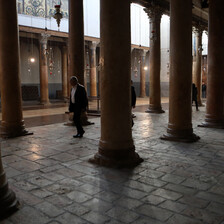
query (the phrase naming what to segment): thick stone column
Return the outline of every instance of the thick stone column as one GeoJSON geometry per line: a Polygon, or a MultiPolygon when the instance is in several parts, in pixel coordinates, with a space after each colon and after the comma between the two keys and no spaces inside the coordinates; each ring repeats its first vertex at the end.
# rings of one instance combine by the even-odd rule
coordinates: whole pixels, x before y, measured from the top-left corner
{"type": "Polygon", "coordinates": [[[154,113],[164,113],[161,106],[161,97],[160,76],[161,60],[160,37],[160,25],[162,13],[162,9],[159,6],[155,5],[151,5],[150,9],[149,7],[144,9],[147,13],[149,17],[150,21],[150,45],[149,66],[149,71],[150,75],[149,86],[149,107],[147,111],[145,112],[154,113]]]}
{"type": "MultiPolygon", "coordinates": [[[[2,113],[3,117],[2,122],[2,127],[3,131],[8,134],[15,133],[19,134],[24,132],[24,125],[22,119],[21,99],[21,95],[19,73],[19,47],[18,30],[17,11],[17,7],[16,0],[12,1],[0,1],[0,65],[1,89],[1,93],[2,113]],[[14,133],[13,129],[18,130],[14,133]]],[[[18,202],[16,198],[14,193],[9,189],[5,173],[3,169],[1,157],[1,147],[0,150],[0,220],[6,217],[16,210],[18,209],[18,202]]]]}
{"type": "Polygon", "coordinates": [[[224,46],[224,2],[223,0],[214,0],[209,2],[209,7],[208,40],[208,68],[207,91],[207,100],[205,122],[200,126],[204,127],[215,128],[224,128],[224,90],[223,86],[224,80],[224,56],[223,52],[224,46]]]}
{"type": "Polygon", "coordinates": [[[145,62],[146,54],[146,50],[142,50],[141,52],[140,69],[140,97],[144,98],[146,96],[145,81],[145,75],[146,71],[145,68],[146,64],[145,62]]]}
{"type": "Polygon", "coordinates": [[[49,36],[48,34],[44,33],[42,35],[41,33],[40,44],[40,53],[39,51],[40,57],[40,94],[40,104],[45,104],[43,105],[49,104],[49,97],[48,80],[48,70],[47,45],[48,40],[49,36]]]}
{"type": "Polygon", "coordinates": [[[192,74],[192,0],[178,1],[180,0],[171,0],[170,10],[171,14],[170,19],[170,32],[171,36],[170,45],[170,62],[171,66],[170,71],[170,78],[169,109],[169,120],[167,132],[161,139],[176,141],[188,142],[192,142],[196,141],[200,138],[193,133],[192,124],[192,100],[191,96],[192,74]]]}
{"type": "Polygon", "coordinates": [[[67,46],[63,46],[62,51],[62,93],[63,99],[67,99],[68,97],[68,62],[67,58],[68,60],[67,46]]]}
{"type": "Polygon", "coordinates": [[[77,0],[73,1],[69,1],[69,49],[69,77],[74,76],[74,75],[77,77],[80,84],[84,85],[84,32],[83,11],[83,0],[77,0]]]}
{"type": "Polygon", "coordinates": [[[90,96],[97,96],[97,79],[96,62],[96,48],[98,43],[93,41],[90,45],[90,96]]]}
{"type": "Polygon", "coordinates": [[[198,105],[201,106],[202,106],[201,95],[201,69],[202,51],[202,34],[203,30],[201,26],[199,26],[199,25],[195,27],[194,32],[196,36],[196,60],[194,65],[195,67],[193,75],[193,84],[194,82],[197,88],[197,93],[198,91],[197,97],[198,105]]]}
{"type": "Polygon", "coordinates": [[[101,13],[100,17],[101,23],[101,99],[101,136],[99,144],[99,151],[90,162],[91,162],[105,166],[124,167],[130,167],[138,165],[142,160],[135,151],[135,148],[132,137],[131,122],[131,78],[130,74],[131,62],[130,12],[130,1],[126,0],[122,1],[118,0],[101,0],[101,13]]]}
{"type": "Polygon", "coordinates": [[[19,206],[19,202],[17,200],[15,195],[13,191],[9,189],[7,179],[2,165],[1,154],[1,147],[0,150],[0,220],[5,218],[17,210],[18,210],[19,206]]]}
{"type": "Polygon", "coordinates": [[[18,23],[17,18],[16,0],[12,1],[1,1],[0,6],[0,65],[1,99],[2,112],[1,131],[1,135],[4,137],[15,137],[24,135],[28,134],[25,128],[22,112],[22,98],[21,93],[20,70],[19,45],[18,23]]]}

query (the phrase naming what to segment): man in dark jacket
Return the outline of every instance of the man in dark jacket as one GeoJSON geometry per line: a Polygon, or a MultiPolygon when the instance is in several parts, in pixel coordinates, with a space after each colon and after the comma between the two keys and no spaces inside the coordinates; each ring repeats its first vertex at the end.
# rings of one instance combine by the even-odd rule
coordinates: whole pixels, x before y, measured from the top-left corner
{"type": "Polygon", "coordinates": [[[192,87],[192,103],[195,102],[197,112],[198,110],[199,112],[198,106],[197,97],[198,91],[197,93],[197,88],[193,82],[192,87]]]}
{"type": "Polygon", "coordinates": [[[70,83],[72,87],[70,97],[69,112],[74,112],[73,120],[76,126],[77,130],[77,134],[72,137],[77,138],[81,138],[85,132],[82,127],[80,118],[81,116],[81,112],[86,110],[87,109],[88,101],[86,93],[84,86],[80,85],[76,76],[72,76],[70,80],[70,83]]]}

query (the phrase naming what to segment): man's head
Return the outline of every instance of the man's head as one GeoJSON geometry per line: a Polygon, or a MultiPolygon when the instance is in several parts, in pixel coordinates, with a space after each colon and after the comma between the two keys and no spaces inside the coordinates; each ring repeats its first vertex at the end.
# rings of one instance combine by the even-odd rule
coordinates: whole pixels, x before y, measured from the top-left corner
{"type": "Polygon", "coordinates": [[[76,76],[72,76],[70,79],[70,82],[71,86],[76,86],[78,84],[78,80],[76,76]]]}

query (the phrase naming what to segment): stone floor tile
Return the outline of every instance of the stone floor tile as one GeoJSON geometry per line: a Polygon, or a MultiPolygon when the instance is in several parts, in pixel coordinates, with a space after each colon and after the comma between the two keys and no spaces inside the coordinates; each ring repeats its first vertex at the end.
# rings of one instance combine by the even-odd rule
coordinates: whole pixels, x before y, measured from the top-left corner
{"type": "Polygon", "coordinates": [[[61,209],[60,209],[48,202],[43,202],[41,203],[36,205],[35,207],[42,212],[52,218],[52,217],[54,218],[64,213],[65,211],[61,209]]]}
{"type": "Polygon", "coordinates": [[[180,184],[188,187],[192,187],[199,190],[208,190],[211,186],[211,184],[209,183],[205,183],[201,181],[196,180],[191,178],[188,179],[180,184]]]}
{"type": "Polygon", "coordinates": [[[223,220],[224,222],[224,213],[221,215],[212,213],[207,210],[198,209],[194,208],[187,208],[181,213],[191,218],[194,218],[195,220],[199,220],[203,222],[204,223],[220,224],[223,220]]]}
{"type": "Polygon", "coordinates": [[[63,208],[68,206],[72,204],[73,202],[74,204],[74,202],[70,200],[66,197],[63,195],[59,195],[56,194],[52,195],[48,197],[46,197],[46,201],[47,201],[56,206],[56,207],[63,208]]]}
{"type": "Polygon", "coordinates": [[[185,195],[192,195],[196,193],[197,191],[198,190],[190,187],[186,187],[181,185],[173,184],[166,184],[168,185],[164,186],[165,189],[180,193],[181,193],[185,195]]]}
{"type": "Polygon", "coordinates": [[[9,219],[12,223],[17,224],[41,224],[45,224],[49,222],[50,220],[48,217],[41,212],[33,208],[28,206],[24,206],[10,217],[9,219]]]}
{"type": "Polygon", "coordinates": [[[145,204],[141,206],[135,210],[137,212],[144,215],[149,217],[160,221],[164,221],[169,220],[167,219],[173,215],[173,213],[165,209],[159,208],[155,206],[147,204],[145,204]]]}
{"type": "Polygon", "coordinates": [[[222,215],[224,215],[224,204],[217,203],[215,202],[211,202],[206,209],[210,211],[211,212],[222,215]]]}
{"type": "Polygon", "coordinates": [[[212,193],[204,192],[200,192],[195,196],[198,198],[199,198],[210,201],[215,202],[221,203],[224,204],[224,196],[212,193]]]}
{"type": "Polygon", "coordinates": [[[186,210],[187,205],[180,203],[168,200],[164,202],[159,205],[159,207],[164,208],[168,210],[173,211],[177,213],[181,213],[185,208],[186,210]]]}
{"type": "Polygon", "coordinates": [[[97,198],[107,201],[111,203],[121,197],[122,197],[121,195],[108,191],[103,191],[99,193],[94,195],[95,198],[97,198]]]}
{"type": "Polygon", "coordinates": [[[28,181],[33,184],[39,187],[44,187],[52,184],[54,182],[50,181],[42,176],[35,176],[37,177],[30,178],[28,181]]]}
{"type": "Polygon", "coordinates": [[[166,224],[163,222],[161,222],[157,220],[147,217],[143,218],[140,218],[136,220],[133,222],[131,223],[134,224],[166,224]]]}
{"type": "Polygon", "coordinates": [[[42,167],[41,165],[30,161],[24,160],[20,160],[20,161],[13,163],[10,164],[11,167],[21,172],[29,172],[41,169],[42,167]]]}
{"type": "Polygon", "coordinates": [[[136,181],[132,180],[134,181],[129,181],[126,183],[124,185],[130,188],[131,188],[142,191],[148,193],[156,189],[155,188],[155,187],[148,185],[142,183],[138,181],[136,181]]]}
{"type": "Polygon", "coordinates": [[[141,199],[142,202],[147,203],[154,205],[157,205],[165,201],[166,199],[162,197],[153,195],[149,195],[149,196],[144,197],[146,198],[141,199]]]}
{"type": "Polygon", "coordinates": [[[163,197],[167,199],[174,200],[174,201],[177,200],[183,196],[182,194],[178,193],[168,190],[166,190],[161,188],[156,190],[152,192],[150,192],[154,195],[155,195],[163,197]]]}
{"type": "Polygon", "coordinates": [[[171,174],[167,174],[165,175],[160,179],[167,182],[175,183],[173,184],[179,184],[185,180],[185,178],[183,177],[171,174]]]}
{"type": "Polygon", "coordinates": [[[104,213],[113,207],[113,204],[107,202],[99,199],[98,198],[94,198],[92,199],[91,199],[87,201],[82,204],[84,206],[90,210],[92,211],[104,213]]]}
{"type": "Polygon", "coordinates": [[[107,212],[106,213],[107,215],[116,220],[118,220],[125,223],[129,223],[133,222],[138,218],[140,217],[137,213],[130,210],[125,209],[118,206],[115,207],[111,209],[107,212]]]}
{"type": "Polygon", "coordinates": [[[4,170],[7,175],[7,178],[11,178],[19,175],[23,173],[11,167],[10,167],[5,168],[4,166],[4,170]]]}
{"type": "Polygon", "coordinates": [[[99,213],[97,213],[92,211],[82,216],[82,218],[83,218],[90,222],[94,224],[103,224],[108,222],[110,218],[104,215],[102,215],[99,213]]]}
{"type": "Polygon", "coordinates": [[[78,203],[82,203],[88,200],[92,199],[92,196],[91,196],[87,194],[83,193],[80,191],[74,190],[76,191],[73,191],[67,194],[67,197],[73,201],[77,202],[78,203]]]}
{"type": "Polygon", "coordinates": [[[31,190],[33,191],[29,192],[36,196],[40,198],[45,198],[50,196],[54,193],[48,191],[44,189],[34,189],[36,190],[31,190]]]}
{"type": "Polygon", "coordinates": [[[71,205],[64,208],[64,209],[73,214],[80,217],[81,216],[91,211],[90,210],[90,209],[79,204],[80,203],[75,203],[73,201],[71,205]]]}
{"type": "Polygon", "coordinates": [[[182,215],[176,214],[170,218],[166,223],[167,224],[206,224],[202,222],[201,221],[190,218],[187,217],[182,215]]]}
{"type": "Polygon", "coordinates": [[[178,200],[178,202],[181,202],[182,204],[186,204],[193,207],[200,208],[205,208],[209,203],[209,201],[208,200],[204,200],[199,198],[194,197],[196,196],[192,196],[186,195],[188,196],[185,196],[178,200]]]}
{"type": "Polygon", "coordinates": [[[79,217],[69,213],[65,213],[61,215],[62,216],[57,217],[57,221],[58,221],[63,224],[89,224],[91,223],[79,217]]]}
{"type": "Polygon", "coordinates": [[[138,207],[143,204],[143,202],[135,199],[124,197],[121,198],[115,201],[114,204],[116,204],[116,206],[118,206],[129,209],[136,209],[134,208],[138,207]]]}

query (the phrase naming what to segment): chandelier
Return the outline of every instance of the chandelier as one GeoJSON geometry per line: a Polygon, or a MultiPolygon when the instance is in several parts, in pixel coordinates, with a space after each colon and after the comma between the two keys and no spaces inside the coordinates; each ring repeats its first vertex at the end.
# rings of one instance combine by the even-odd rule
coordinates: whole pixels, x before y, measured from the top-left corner
{"type": "Polygon", "coordinates": [[[61,1],[60,4],[56,5],[55,6],[55,13],[53,18],[56,19],[57,25],[58,25],[58,29],[59,29],[61,20],[63,17],[63,16],[61,12],[61,1]]]}

